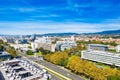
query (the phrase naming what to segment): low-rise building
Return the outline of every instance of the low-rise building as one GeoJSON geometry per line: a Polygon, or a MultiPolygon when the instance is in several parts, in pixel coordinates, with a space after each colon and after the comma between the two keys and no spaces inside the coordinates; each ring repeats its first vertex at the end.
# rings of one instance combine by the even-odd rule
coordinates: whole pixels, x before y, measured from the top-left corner
{"type": "Polygon", "coordinates": [[[98,51],[94,50],[88,51],[90,50],[85,50],[81,52],[81,58],[84,59],[85,59],[98,62],[105,63],[105,64],[119,66],[120,68],[120,54],[117,54],[103,51],[98,51]]]}
{"type": "Polygon", "coordinates": [[[83,50],[81,53],[81,58],[84,59],[85,59],[98,62],[105,63],[105,64],[119,66],[120,68],[120,54],[112,53],[105,51],[109,48],[108,47],[104,45],[94,44],[90,44],[89,43],[88,48],[87,50],[83,50]]]}
{"type": "Polygon", "coordinates": [[[0,68],[1,73],[2,73],[5,80],[49,80],[51,77],[51,75],[45,70],[39,67],[34,65],[29,62],[24,60],[14,59],[12,60],[10,60],[2,62],[0,68]]]}
{"type": "Polygon", "coordinates": [[[103,51],[107,51],[108,50],[108,46],[100,44],[88,44],[88,50],[96,50],[103,51]]]}
{"type": "Polygon", "coordinates": [[[15,48],[16,49],[27,48],[32,45],[28,44],[11,44],[9,45],[15,48]]]}
{"type": "Polygon", "coordinates": [[[0,51],[0,59],[4,60],[12,58],[11,57],[9,53],[4,51],[0,51]]]}

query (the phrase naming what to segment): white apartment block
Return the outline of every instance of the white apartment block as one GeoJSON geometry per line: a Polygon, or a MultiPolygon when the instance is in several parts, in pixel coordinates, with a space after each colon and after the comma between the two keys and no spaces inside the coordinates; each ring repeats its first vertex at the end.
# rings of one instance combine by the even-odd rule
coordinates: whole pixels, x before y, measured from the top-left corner
{"type": "Polygon", "coordinates": [[[65,51],[63,50],[68,49],[73,48],[77,45],[75,41],[57,41],[56,44],[56,49],[58,50],[65,51]]]}

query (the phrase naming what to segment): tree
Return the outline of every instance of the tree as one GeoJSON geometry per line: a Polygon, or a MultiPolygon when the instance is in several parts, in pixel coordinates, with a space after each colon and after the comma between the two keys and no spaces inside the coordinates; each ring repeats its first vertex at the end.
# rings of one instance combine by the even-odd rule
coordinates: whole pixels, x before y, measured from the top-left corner
{"type": "Polygon", "coordinates": [[[3,45],[0,45],[0,50],[4,50],[4,49],[3,45]]]}
{"type": "Polygon", "coordinates": [[[33,55],[33,51],[31,50],[29,50],[25,53],[28,55],[33,55]]]}
{"type": "Polygon", "coordinates": [[[45,56],[44,54],[44,59],[48,61],[50,61],[51,57],[51,55],[50,54],[46,54],[45,56]]]}
{"type": "Polygon", "coordinates": [[[73,72],[77,74],[83,75],[86,76],[86,77],[91,79],[92,80],[107,80],[105,79],[109,76],[117,76],[115,75],[120,76],[120,71],[115,69],[109,68],[104,69],[100,68],[98,68],[93,64],[85,60],[81,60],[78,56],[71,56],[69,60],[68,59],[67,68],[69,69],[73,72]]]}
{"type": "Polygon", "coordinates": [[[4,44],[3,40],[0,39],[0,44],[4,44]]]}
{"type": "Polygon", "coordinates": [[[8,51],[6,52],[10,53],[10,54],[12,57],[13,58],[17,56],[16,53],[17,52],[13,49],[10,48],[6,50],[8,51]]]}
{"type": "Polygon", "coordinates": [[[32,49],[32,47],[30,46],[27,47],[30,49],[32,49]]]}
{"type": "Polygon", "coordinates": [[[107,80],[120,80],[120,76],[109,76],[111,77],[107,77],[107,80]]]}

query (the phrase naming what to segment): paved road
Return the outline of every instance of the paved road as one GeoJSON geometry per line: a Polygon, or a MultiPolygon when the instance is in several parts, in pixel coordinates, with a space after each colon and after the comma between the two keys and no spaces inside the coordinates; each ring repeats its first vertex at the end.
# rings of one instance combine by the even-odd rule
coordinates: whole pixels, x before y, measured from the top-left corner
{"type": "MultiPolygon", "coordinates": [[[[74,80],[85,80],[76,75],[71,73],[72,72],[70,72],[66,70],[62,69],[56,65],[53,64],[43,60],[41,61],[42,60],[37,60],[37,58],[33,57],[29,57],[24,54],[21,54],[24,56],[28,58],[33,61],[38,61],[38,63],[54,71],[64,75],[65,76],[70,78],[74,80]]],[[[57,80],[57,79],[56,78],[56,80],[57,80]]]]}
{"type": "MultiPolygon", "coordinates": [[[[59,67],[53,64],[43,60],[44,61],[39,60],[38,63],[49,68],[50,69],[61,74],[63,74],[63,75],[68,77],[74,80],[83,80],[83,79],[76,75],[71,73],[72,72],[70,72],[66,70],[62,69],[59,67]]],[[[30,57],[28,58],[34,61],[37,61],[36,58],[32,57],[30,57]]]]}
{"type": "MultiPolygon", "coordinates": [[[[52,78],[51,80],[62,80],[60,78],[55,75],[50,73],[48,74],[51,74],[52,78]]],[[[26,57],[27,59],[27,56],[26,55],[21,53],[22,52],[18,52],[18,54],[22,54],[21,55],[26,57]]],[[[21,57],[24,59],[26,58],[21,57]]],[[[34,60],[33,59],[33,61],[34,61],[34,60]]],[[[39,67],[39,66],[38,65],[38,67],[39,67]]],[[[1,79],[0,78],[0,80],[1,80],[1,79]]]]}

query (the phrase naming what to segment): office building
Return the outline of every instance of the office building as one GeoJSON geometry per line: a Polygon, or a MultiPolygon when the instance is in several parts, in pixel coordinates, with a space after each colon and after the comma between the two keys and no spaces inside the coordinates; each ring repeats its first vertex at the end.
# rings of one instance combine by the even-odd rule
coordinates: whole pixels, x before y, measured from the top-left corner
{"type": "Polygon", "coordinates": [[[59,50],[64,51],[65,49],[69,49],[73,48],[77,45],[75,41],[57,41],[56,44],[56,49],[59,50]]]}
{"type": "Polygon", "coordinates": [[[31,41],[34,41],[36,39],[36,35],[34,34],[32,34],[30,38],[31,41]]]}
{"type": "Polygon", "coordinates": [[[32,49],[41,48],[45,49],[43,50],[48,50],[52,52],[55,52],[55,45],[53,44],[46,43],[34,42],[35,43],[31,43],[31,45],[32,49]]]}
{"type": "Polygon", "coordinates": [[[120,68],[120,54],[117,54],[103,51],[94,51],[96,50],[91,51],[85,50],[86,51],[82,51],[81,54],[81,58],[84,59],[85,59],[97,62],[105,63],[105,64],[119,66],[120,68]]]}
{"type": "Polygon", "coordinates": [[[106,51],[107,49],[107,47],[103,45],[98,45],[97,43],[97,47],[94,43],[94,45],[90,46],[92,45],[88,45],[88,49],[87,50],[83,50],[81,53],[81,58],[84,59],[91,60],[92,61],[104,63],[110,65],[114,65],[120,67],[120,54],[112,53],[106,51]]]}
{"type": "Polygon", "coordinates": [[[96,50],[103,51],[107,51],[108,50],[108,46],[100,44],[88,44],[88,50],[96,50]]]}
{"type": "Polygon", "coordinates": [[[43,50],[48,50],[52,52],[55,52],[55,46],[56,45],[52,44],[52,42],[51,38],[47,37],[44,37],[36,39],[33,43],[32,41],[31,45],[32,49],[41,48],[45,49],[43,50]]]}
{"type": "Polygon", "coordinates": [[[4,78],[6,80],[49,80],[51,77],[51,75],[45,70],[35,65],[34,65],[27,61],[16,59],[11,60],[5,61],[1,63],[0,70],[2,74],[2,78],[4,78]]]}
{"type": "Polygon", "coordinates": [[[52,42],[51,38],[50,37],[46,37],[42,36],[44,37],[38,38],[33,42],[42,43],[46,43],[51,44],[52,42]]]}

